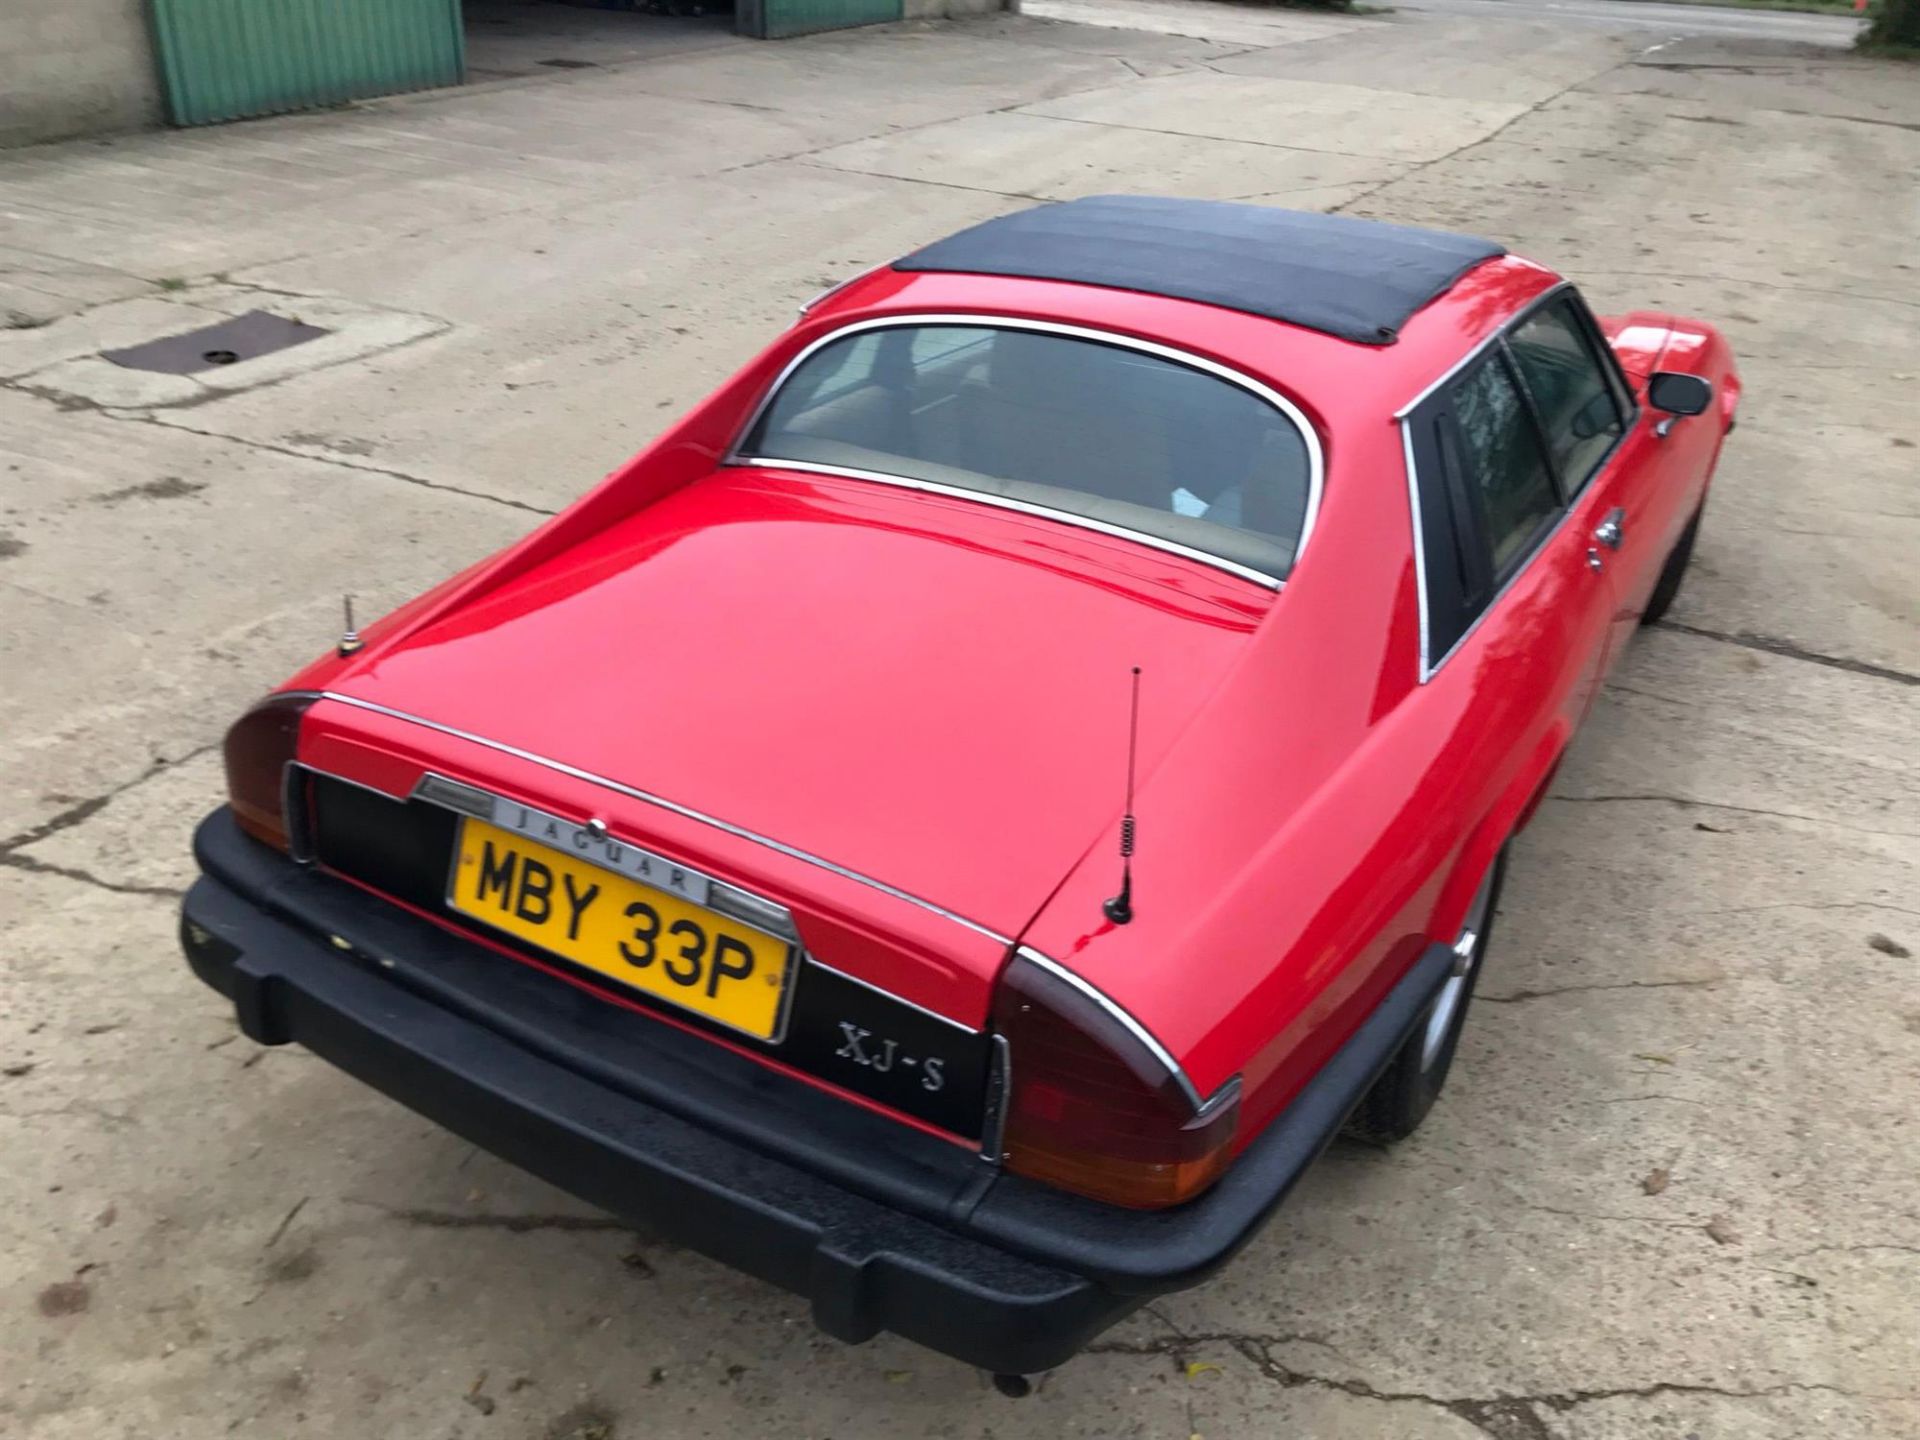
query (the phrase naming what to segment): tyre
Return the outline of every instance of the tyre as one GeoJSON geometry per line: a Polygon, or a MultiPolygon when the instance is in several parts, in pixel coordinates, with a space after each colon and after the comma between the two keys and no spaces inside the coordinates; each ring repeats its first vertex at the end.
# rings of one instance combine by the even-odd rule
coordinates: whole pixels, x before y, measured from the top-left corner
{"type": "Polygon", "coordinates": [[[1653,624],[1663,618],[1679,591],[1688,567],[1703,512],[1697,511],[1675,544],[1666,561],[1640,620],[1641,625],[1653,624]]]}
{"type": "Polygon", "coordinates": [[[1346,1122],[1348,1133],[1364,1140],[1384,1143],[1406,1138],[1420,1125],[1440,1095],[1449,1071],[1490,936],[1506,864],[1506,852],[1503,847],[1480,884],[1454,946],[1455,968],[1399,1051],[1346,1122]]]}

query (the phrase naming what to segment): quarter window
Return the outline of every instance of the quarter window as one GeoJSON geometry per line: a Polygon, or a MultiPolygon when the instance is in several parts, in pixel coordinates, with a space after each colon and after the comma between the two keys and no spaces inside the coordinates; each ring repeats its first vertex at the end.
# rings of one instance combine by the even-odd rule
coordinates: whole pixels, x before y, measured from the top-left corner
{"type": "Polygon", "coordinates": [[[1568,496],[1578,492],[1623,432],[1623,419],[1605,371],[1588,332],[1574,312],[1571,300],[1561,299],[1546,305],[1515,328],[1508,340],[1508,348],[1539,413],[1562,485],[1568,496]]]}
{"type": "Polygon", "coordinates": [[[1560,503],[1534,422],[1504,360],[1497,354],[1473,369],[1454,389],[1450,408],[1459,450],[1446,449],[1466,470],[1464,489],[1476,499],[1495,578],[1502,579],[1532,550],[1534,540],[1559,513],[1560,503]]]}

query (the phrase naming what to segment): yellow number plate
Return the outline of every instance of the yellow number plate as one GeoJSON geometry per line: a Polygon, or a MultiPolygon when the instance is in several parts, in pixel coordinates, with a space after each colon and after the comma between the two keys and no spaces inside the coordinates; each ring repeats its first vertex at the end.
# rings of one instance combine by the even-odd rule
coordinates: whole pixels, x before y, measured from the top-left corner
{"type": "Polygon", "coordinates": [[[451,908],[630,988],[762,1039],[773,1039],[778,1031],[791,954],[788,943],[661,890],[572,857],[476,818],[462,820],[449,900],[451,908]]]}

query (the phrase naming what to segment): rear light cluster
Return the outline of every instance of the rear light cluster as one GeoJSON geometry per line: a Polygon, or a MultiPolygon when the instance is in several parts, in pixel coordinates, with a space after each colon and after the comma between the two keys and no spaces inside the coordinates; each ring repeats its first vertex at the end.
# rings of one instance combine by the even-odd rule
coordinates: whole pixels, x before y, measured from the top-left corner
{"type": "Polygon", "coordinates": [[[1010,1047],[1011,1084],[1002,1146],[1008,1170],[1099,1200],[1132,1208],[1164,1208],[1192,1198],[1211,1186],[1227,1168],[1238,1118],[1238,1085],[1234,1084],[1203,1106],[1197,1106],[1187,1086],[1137,1033],[1089,993],[1017,952],[997,987],[992,1023],[1010,1047]]]}
{"type": "Polygon", "coordinates": [[[289,821],[285,812],[287,767],[295,759],[301,718],[316,697],[309,693],[272,695],[242,716],[229,730],[223,745],[230,806],[240,827],[255,838],[283,851],[289,849],[289,821]]]}

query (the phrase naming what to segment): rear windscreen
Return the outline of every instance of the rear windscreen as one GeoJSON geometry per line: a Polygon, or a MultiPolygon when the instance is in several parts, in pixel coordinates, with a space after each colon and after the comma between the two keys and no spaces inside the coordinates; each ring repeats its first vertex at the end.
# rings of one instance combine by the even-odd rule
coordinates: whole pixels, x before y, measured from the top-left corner
{"type": "Polygon", "coordinates": [[[862,330],[821,346],[796,367],[773,396],[741,448],[747,458],[808,463],[930,482],[1045,508],[1152,536],[1282,579],[1290,568],[1309,507],[1313,462],[1307,440],[1293,418],[1256,394],[1213,373],[1116,344],[1024,329],[928,324],[862,330]]]}

